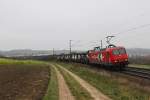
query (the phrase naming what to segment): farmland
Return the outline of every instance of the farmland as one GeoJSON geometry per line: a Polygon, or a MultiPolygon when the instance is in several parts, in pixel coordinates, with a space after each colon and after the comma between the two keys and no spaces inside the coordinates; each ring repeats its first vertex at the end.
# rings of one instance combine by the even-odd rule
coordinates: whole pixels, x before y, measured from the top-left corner
{"type": "Polygon", "coordinates": [[[124,77],[115,77],[120,74],[112,75],[108,75],[111,73],[107,73],[101,70],[101,72],[92,68],[88,65],[79,64],[75,63],[70,63],[54,62],[56,61],[50,62],[35,61],[29,60],[18,60],[0,59],[0,100],[112,100],[131,100],[129,99],[136,100],[149,100],[150,95],[148,89],[140,88],[132,83],[129,79],[124,79],[124,77]]]}
{"type": "Polygon", "coordinates": [[[20,61],[12,60],[0,59],[0,100],[41,100],[47,89],[47,86],[49,78],[49,73],[48,66],[39,62],[31,61],[20,61]]]}

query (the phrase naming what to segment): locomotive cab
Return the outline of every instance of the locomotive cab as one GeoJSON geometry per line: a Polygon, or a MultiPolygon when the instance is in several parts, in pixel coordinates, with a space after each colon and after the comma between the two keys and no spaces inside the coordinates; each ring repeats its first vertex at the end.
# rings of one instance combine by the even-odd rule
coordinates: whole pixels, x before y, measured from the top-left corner
{"type": "Polygon", "coordinates": [[[128,56],[124,47],[112,47],[114,48],[110,48],[109,52],[110,51],[111,58],[110,56],[111,64],[116,65],[122,66],[121,65],[123,66],[128,65],[128,56]]]}

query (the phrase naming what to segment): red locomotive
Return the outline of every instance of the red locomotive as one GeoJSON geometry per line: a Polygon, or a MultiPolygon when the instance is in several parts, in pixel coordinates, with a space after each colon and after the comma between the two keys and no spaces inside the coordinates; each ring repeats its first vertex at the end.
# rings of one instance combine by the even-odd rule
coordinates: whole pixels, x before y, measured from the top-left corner
{"type": "Polygon", "coordinates": [[[102,49],[99,47],[95,47],[94,50],[92,50],[88,51],[88,54],[87,55],[89,63],[96,64],[106,65],[109,66],[118,66],[123,68],[124,67],[128,64],[128,56],[124,47],[117,47],[113,45],[109,45],[107,48],[103,49],[102,49]]]}

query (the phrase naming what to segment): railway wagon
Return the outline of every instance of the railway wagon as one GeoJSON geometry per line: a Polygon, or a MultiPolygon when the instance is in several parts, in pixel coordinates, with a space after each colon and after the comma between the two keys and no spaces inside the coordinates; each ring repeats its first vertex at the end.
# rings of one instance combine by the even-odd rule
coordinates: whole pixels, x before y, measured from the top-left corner
{"type": "Polygon", "coordinates": [[[71,54],[71,61],[79,63],[88,64],[88,61],[87,52],[83,52],[85,53],[75,53],[71,54]]]}

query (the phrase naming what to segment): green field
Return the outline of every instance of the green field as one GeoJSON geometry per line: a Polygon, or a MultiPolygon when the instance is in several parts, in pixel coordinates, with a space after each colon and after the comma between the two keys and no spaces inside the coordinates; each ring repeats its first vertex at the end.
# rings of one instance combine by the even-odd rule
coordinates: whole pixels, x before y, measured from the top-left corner
{"type": "Polygon", "coordinates": [[[6,65],[7,64],[12,65],[10,64],[15,65],[48,65],[48,63],[40,61],[28,60],[18,60],[8,59],[4,59],[0,58],[0,65],[6,65]]]}

